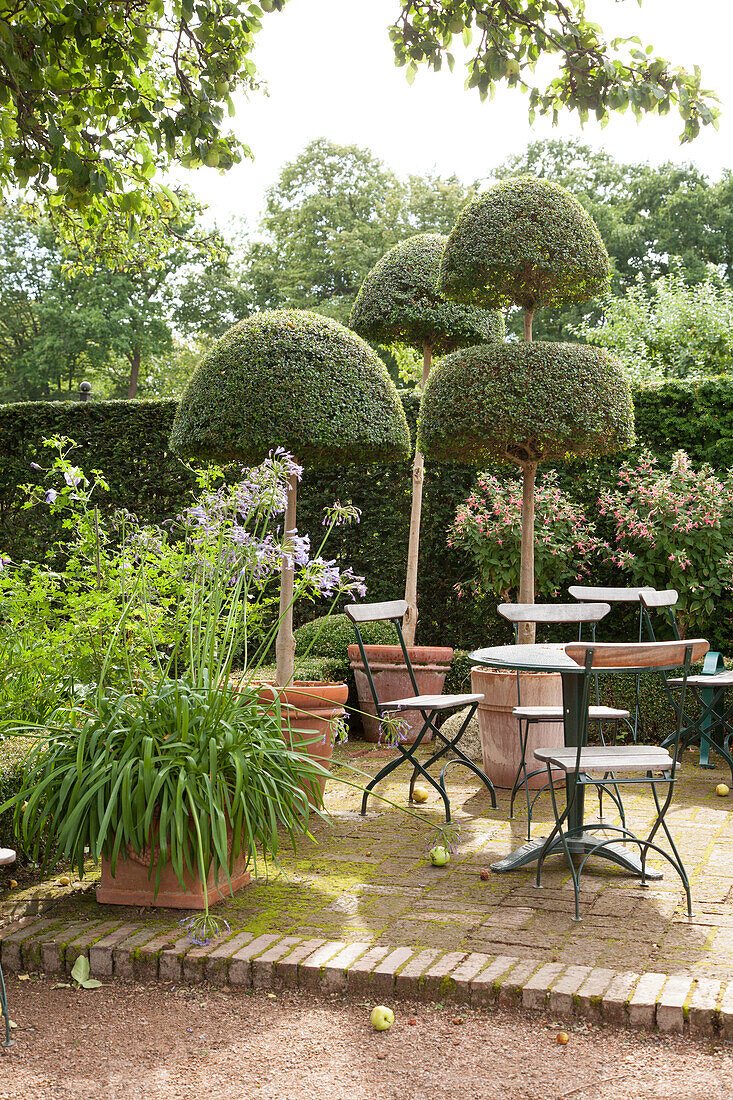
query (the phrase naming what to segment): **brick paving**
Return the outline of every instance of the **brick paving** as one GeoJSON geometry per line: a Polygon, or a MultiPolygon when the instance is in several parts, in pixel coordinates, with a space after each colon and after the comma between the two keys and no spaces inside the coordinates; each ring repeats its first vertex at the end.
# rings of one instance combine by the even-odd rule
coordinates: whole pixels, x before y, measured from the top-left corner
{"type": "MultiPolygon", "coordinates": [[[[97,905],[93,890],[94,872],[82,886],[60,888],[52,883],[6,894],[0,904],[3,967],[67,973],[79,953],[89,956],[93,972],[105,980],[115,976],[193,982],[207,980],[247,989],[291,985],[379,996],[418,996],[477,1004],[496,1002],[676,1032],[684,1030],[733,1038],[733,798],[719,799],[714,792],[725,772],[698,769],[691,753],[685,764],[668,821],[691,878],[694,916],[688,920],[680,881],[670,867],[653,858],[665,877],[643,889],[638,880],[609,864],[591,864],[582,877],[581,922],[573,921],[573,892],[569,871],[559,856],[547,861],[542,890],[535,890],[533,868],[481,878],[482,871],[524,841],[525,818],[509,821],[507,792],[499,792],[498,810],[492,810],[485,792],[464,768],[449,771],[451,805],[461,834],[457,850],[445,868],[432,867],[426,854],[435,826],[443,822],[437,795],[406,818],[407,768],[381,788],[398,806],[374,802],[367,818],[360,818],[358,793],[332,780],[327,787],[328,822],[313,821],[311,838],[302,838],[294,854],[283,847],[279,867],[258,865],[251,884],[215,910],[231,924],[228,936],[204,948],[194,947],[177,926],[178,912],[97,905]]],[[[645,789],[623,792],[629,822],[640,830],[652,820],[652,802],[645,789]]],[[[347,776],[354,764],[368,774],[384,763],[384,751],[363,755],[363,745],[343,752],[335,774],[347,776]]],[[[550,817],[540,802],[532,833],[545,835],[550,817]]]]}

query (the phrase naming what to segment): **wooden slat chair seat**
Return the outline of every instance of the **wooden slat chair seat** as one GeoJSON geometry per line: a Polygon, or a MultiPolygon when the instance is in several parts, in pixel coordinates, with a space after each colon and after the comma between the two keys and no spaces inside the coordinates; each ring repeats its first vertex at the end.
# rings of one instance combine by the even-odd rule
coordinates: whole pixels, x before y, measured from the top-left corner
{"type": "Polygon", "coordinates": [[[386,764],[366,786],[362,797],[361,815],[365,816],[369,795],[377,784],[405,761],[413,765],[408,797],[412,802],[415,780],[421,774],[440,794],[445,808],[446,822],[451,821],[450,804],[445,781],[447,768],[452,764],[459,764],[468,768],[478,776],[488,789],[493,809],[497,806],[495,790],[488,776],[462,752],[459,743],[484,696],[480,694],[467,694],[432,695],[420,693],[402,630],[402,619],[408,607],[406,600],[398,600],[379,603],[346,605],[345,612],[353,624],[364,668],[378,719],[410,710],[419,712],[423,719],[423,724],[412,744],[404,745],[397,741],[398,756],[386,764]],[[410,680],[414,690],[414,695],[392,700],[380,700],[376,688],[359,627],[360,623],[390,620],[395,627],[410,680]],[[455,711],[467,708],[467,714],[458,731],[448,738],[436,724],[437,715],[451,710],[455,711]],[[423,739],[430,731],[439,747],[423,765],[415,754],[423,739]],[[449,751],[455,755],[444,764],[437,780],[429,773],[429,768],[449,751]]]}
{"type": "MultiPolygon", "coordinates": [[[[534,719],[538,721],[564,721],[564,712],[562,706],[520,706],[514,708],[512,712],[515,717],[534,719]]],[[[596,706],[590,705],[589,710],[589,719],[599,721],[607,720],[614,721],[629,719],[631,713],[627,710],[600,705],[596,706]]]]}
{"type": "Polygon", "coordinates": [[[642,884],[646,886],[646,859],[651,850],[665,858],[679,874],[686,894],[688,915],[692,915],[692,900],[688,876],[665,819],[672,798],[676,776],[679,741],[683,725],[685,692],[691,663],[703,659],[710,647],[704,638],[682,641],[626,643],[573,643],[565,647],[566,654],[584,669],[581,700],[581,724],[577,746],[536,748],[534,756],[546,766],[555,819],[555,824],[543,846],[538,859],[536,885],[541,887],[541,874],[546,855],[559,838],[571,872],[575,893],[575,921],[580,919],[579,893],[580,879],[588,858],[601,849],[611,852],[619,842],[639,846],[642,884]],[[598,675],[634,672],[662,674],[681,667],[683,671],[678,714],[672,753],[659,746],[587,746],[588,698],[592,679],[598,675]],[[601,821],[596,823],[585,821],[577,828],[564,828],[570,813],[587,786],[604,787],[609,772],[613,774],[615,785],[646,784],[651,788],[657,813],[651,828],[646,837],[631,833],[623,819],[620,828],[601,821]],[[566,807],[560,812],[552,779],[552,770],[561,770],[566,776],[566,807]],[[672,854],[660,846],[655,839],[660,829],[666,837],[672,854]],[[573,844],[582,844],[582,857],[577,866],[573,862],[573,844]],[[597,844],[588,845],[587,837],[595,832],[602,834],[597,844]],[[661,802],[658,788],[666,788],[666,796],[661,802]]]}
{"type": "Polygon", "coordinates": [[[479,703],[483,701],[484,696],[480,694],[453,694],[451,695],[422,695],[387,701],[381,704],[385,712],[392,709],[409,710],[415,710],[434,709],[438,711],[449,709],[456,709],[474,703],[479,703]]]}
{"type": "MultiPolygon", "coordinates": [[[[577,625],[580,637],[584,625],[588,625],[593,629],[611,611],[610,604],[602,602],[580,602],[576,603],[537,604],[518,604],[506,603],[498,606],[497,610],[500,615],[513,625],[515,638],[517,642],[519,624],[528,622],[545,625],[577,625]]],[[[511,713],[517,719],[520,742],[520,762],[516,772],[510,796],[510,819],[514,816],[515,800],[520,790],[524,788],[527,811],[527,841],[530,839],[532,813],[538,797],[547,789],[545,784],[534,795],[530,795],[529,781],[535,776],[544,773],[544,768],[527,769],[527,747],[530,726],[539,723],[561,723],[564,719],[563,706],[523,706],[521,702],[521,679],[517,674],[517,693],[519,704],[511,713]]],[[[623,721],[628,723],[630,716],[627,710],[596,705],[590,708],[589,717],[594,722],[614,724],[614,730],[618,730],[618,723],[623,721]]],[[[566,643],[560,642],[543,643],[543,647],[564,648],[566,643]]],[[[618,792],[614,791],[612,796],[623,816],[623,810],[618,792]]],[[[600,729],[601,739],[604,740],[603,725],[600,729]]]]}
{"type": "MultiPolygon", "coordinates": [[[[588,746],[583,750],[581,771],[589,775],[599,772],[626,772],[652,769],[660,771],[670,770],[672,763],[672,759],[668,751],[657,746],[629,745],[631,746],[588,746]]],[[[576,771],[578,764],[576,747],[560,749],[536,748],[534,756],[554,768],[567,772],[576,771]]]]}

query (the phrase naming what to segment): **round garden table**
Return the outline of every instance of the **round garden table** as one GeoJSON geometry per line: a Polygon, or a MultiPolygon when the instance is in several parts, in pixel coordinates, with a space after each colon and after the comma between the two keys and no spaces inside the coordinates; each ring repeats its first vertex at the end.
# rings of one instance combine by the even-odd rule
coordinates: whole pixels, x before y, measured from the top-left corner
{"type": "MultiPolygon", "coordinates": [[[[522,671],[555,672],[561,674],[564,712],[564,741],[566,747],[577,747],[583,728],[582,701],[584,668],[567,656],[562,645],[515,645],[479,649],[468,654],[468,659],[475,664],[492,668],[522,671]]],[[[499,873],[512,871],[537,860],[546,842],[546,838],[535,838],[523,844],[507,856],[491,865],[492,870],[499,873]]],[[[602,847],[594,855],[607,859],[641,877],[641,860],[635,852],[619,843],[602,847]]],[[[582,828],[584,821],[584,789],[577,788],[567,821],[568,830],[582,828]]],[[[578,833],[567,840],[568,847],[573,854],[584,855],[598,844],[598,837],[592,833],[578,833]]],[[[564,848],[558,836],[550,846],[547,854],[562,853],[564,848]]],[[[646,880],[662,879],[662,873],[646,867],[646,880]]],[[[571,796],[571,779],[566,780],[568,800],[571,796]]]]}

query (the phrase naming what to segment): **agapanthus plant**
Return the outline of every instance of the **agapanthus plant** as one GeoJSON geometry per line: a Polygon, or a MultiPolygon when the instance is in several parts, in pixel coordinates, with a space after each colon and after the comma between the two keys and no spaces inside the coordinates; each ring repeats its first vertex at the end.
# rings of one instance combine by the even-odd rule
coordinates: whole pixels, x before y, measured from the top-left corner
{"type": "MultiPolygon", "coordinates": [[[[239,852],[276,858],[280,827],[292,837],[307,830],[312,807],[305,794],[325,772],[282,738],[279,700],[263,707],[254,688],[235,688],[229,680],[234,660],[241,658],[250,675],[269,660],[278,625],[278,583],[283,554],[294,554],[295,578],[293,600],[330,596],[333,601],[363,593],[363,581],[323,556],[323,546],[334,524],[354,515],[339,506],[330,511],[320,545],[313,552],[307,538],[284,538],[281,528],[288,479],[297,472],[290,456],[280,451],[230,485],[218,469],[200,474],[198,498],[183,513],[161,527],[144,527],[126,512],[105,522],[90,497],[105,486],[99,474],[91,482],[71,460],[70,440],[49,441],[57,453],[48,474],[58,485],[38,487],[32,502],[61,511],[69,534],[67,571],[37,565],[29,571],[42,585],[54,587],[56,608],[37,625],[52,646],[55,626],[63,623],[64,637],[72,647],[74,634],[92,627],[106,638],[89,694],[81,701],[67,699],[40,722],[10,723],[10,731],[30,738],[21,791],[3,808],[13,808],[25,849],[50,867],[61,859],[72,861],[83,875],[85,854],[110,860],[112,871],[121,852],[145,853],[155,829],[160,856],[150,861],[151,873],[169,861],[182,884],[185,870],[198,872],[205,890],[204,934],[211,924],[205,885],[210,870],[228,876],[239,852]]],[[[22,568],[1,571],[7,591],[15,590],[15,614],[20,615],[22,568]]]]}
{"type": "Polygon", "coordinates": [[[620,470],[616,488],[602,491],[599,498],[599,512],[611,520],[615,529],[613,545],[605,550],[606,557],[626,574],[634,585],[677,589],[679,596],[676,612],[682,634],[710,622],[721,596],[733,591],[733,478],[720,478],[707,464],[695,469],[685,451],[677,451],[672,459],[669,471],[662,469],[655,457],[643,456],[634,464],[625,464],[620,470]]]}
{"type": "MultiPolygon", "coordinates": [[[[522,483],[518,478],[501,480],[487,471],[478,474],[474,489],[458,510],[449,534],[448,544],[467,550],[472,567],[471,580],[459,586],[459,594],[493,595],[506,600],[515,600],[519,589],[521,552],[522,483]]],[[[548,471],[538,482],[535,499],[535,583],[537,596],[555,597],[568,583],[587,577],[594,559],[601,545],[592,522],[587,519],[583,506],[569,498],[559,486],[556,472],[548,471]]]]}

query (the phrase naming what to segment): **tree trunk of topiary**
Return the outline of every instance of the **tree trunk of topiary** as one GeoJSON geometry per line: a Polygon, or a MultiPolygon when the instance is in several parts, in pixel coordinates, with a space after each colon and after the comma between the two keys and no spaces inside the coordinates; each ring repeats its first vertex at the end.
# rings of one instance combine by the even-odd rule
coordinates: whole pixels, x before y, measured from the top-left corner
{"type": "Polygon", "coordinates": [[[294,561],[292,540],[296,527],[297,475],[292,472],[288,482],[287,501],[284,521],[283,542],[284,553],[281,574],[279,609],[279,627],[276,642],[276,685],[285,686],[293,680],[295,663],[294,658],[296,645],[293,630],[294,561]]]}
{"type": "MultiPolygon", "coordinates": [[[[520,580],[518,603],[534,604],[534,546],[535,506],[535,484],[537,463],[528,463],[523,466],[523,487],[520,580]]],[[[525,644],[535,644],[535,623],[519,623],[518,642],[525,644]]]]}
{"type": "MultiPolygon", "coordinates": [[[[534,570],[534,530],[536,463],[529,463],[523,466],[523,493],[519,603],[535,604],[534,570]]],[[[535,623],[520,623],[518,631],[518,642],[524,644],[534,644],[536,633],[535,623]]],[[[534,308],[524,310],[524,332],[525,342],[532,342],[532,331],[534,308]]]]}
{"type": "Polygon", "coordinates": [[[532,342],[533,338],[532,331],[534,311],[534,308],[524,310],[524,334],[525,342],[532,342]]]}
{"type": "MultiPolygon", "coordinates": [[[[422,500],[424,477],[424,456],[416,449],[412,473],[412,494],[405,594],[405,599],[408,605],[403,624],[405,641],[408,646],[414,646],[418,614],[417,603],[417,586],[419,551],[422,500]]],[[[426,343],[423,347],[424,358],[423,365],[423,391],[429,374],[431,365],[431,347],[426,343]]]]}

